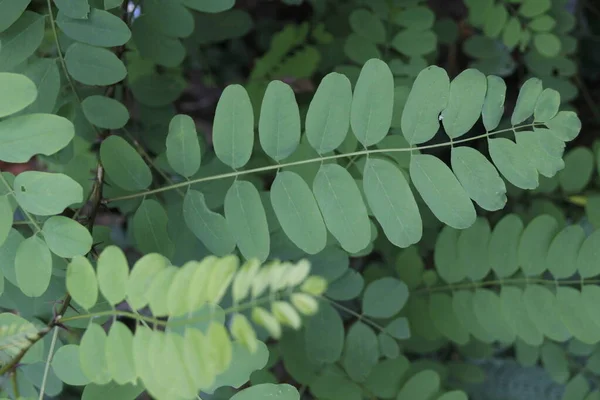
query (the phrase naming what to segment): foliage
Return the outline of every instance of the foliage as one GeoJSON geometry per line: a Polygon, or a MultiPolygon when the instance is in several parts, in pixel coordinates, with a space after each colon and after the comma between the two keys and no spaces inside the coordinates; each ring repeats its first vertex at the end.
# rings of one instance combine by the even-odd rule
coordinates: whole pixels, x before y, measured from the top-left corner
{"type": "Polygon", "coordinates": [[[8,399],[280,399],[512,400],[539,399],[593,400],[599,397],[600,210],[598,144],[593,138],[600,111],[585,83],[598,78],[594,51],[582,58],[577,47],[598,38],[593,3],[561,0],[477,0],[445,2],[414,0],[293,0],[261,2],[226,0],[0,0],[0,397],[8,399]]]}

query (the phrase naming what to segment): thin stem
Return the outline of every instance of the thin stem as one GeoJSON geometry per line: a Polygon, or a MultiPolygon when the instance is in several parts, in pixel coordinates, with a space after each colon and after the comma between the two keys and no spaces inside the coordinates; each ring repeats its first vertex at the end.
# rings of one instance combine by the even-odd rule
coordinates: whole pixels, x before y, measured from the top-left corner
{"type": "Polygon", "coordinates": [[[20,393],[18,385],[17,376],[17,371],[14,371],[11,375],[11,382],[13,390],[13,393],[16,399],[20,398],[20,393]]]}
{"type": "MultiPolygon", "coordinates": [[[[127,200],[159,193],[184,187],[194,184],[216,180],[240,176],[295,166],[344,158],[351,157],[383,153],[404,152],[409,152],[419,150],[425,150],[449,146],[451,144],[457,144],[464,143],[506,132],[512,132],[515,128],[511,128],[490,132],[472,137],[454,141],[409,148],[366,149],[353,152],[314,158],[292,162],[254,168],[242,171],[238,171],[217,175],[194,179],[155,189],[103,200],[104,204],[117,201],[127,200]]],[[[517,128],[525,128],[540,125],[539,123],[532,123],[516,127],[517,128]]]]}
{"type": "Polygon", "coordinates": [[[411,294],[418,295],[428,294],[434,292],[459,290],[464,289],[472,289],[493,286],[501,286],[509,284],[517,285],[528,284],[539,284],[552,286],[561,285],[572,285],[587,284],[600,284],[600,279],[580,280],[560,280],[527,277],[523,278],[517,278],[497,280],[493,280],[481,282],[469,282],[458,284],[439,285],[435,287],[418,289],[411,294]]]}
{"type": "MultiPolygon", "coordinates": [[[[33,234],[36,235],[41,231],[41,227],[29,212],[23,208],[24,207],[19,206],[28,220],[30,226],[33,226],[34,230],[33,234]]],[[[8,182],[2,173],[0,171],[0,180],[9,192],[11,196],[12,196],[16,199],[16,195],[8,182]]]]}
{"type": "Polygon", "coordinates": [[[39,400],[43,400],[44,396],[47,379],[51,362],[53,358],[54,352],[54,348],[56,344],[59,329],[54,327],[54,332],[52,338],[51,344],[49,350],[48,356],[44,371],[42,382],[39,390],[40,390],[39,400]]]}
{"type": "Polygon", "coordinates": [[[384,328],[375,322],[368,318],[360,314],[349,308],[344,306],[333,300],[326,297],[321,296],[322,299],[327,301],[334,306],[352,315],[362,321],[369,324],[381,332],[385,332],[384,328]]]}

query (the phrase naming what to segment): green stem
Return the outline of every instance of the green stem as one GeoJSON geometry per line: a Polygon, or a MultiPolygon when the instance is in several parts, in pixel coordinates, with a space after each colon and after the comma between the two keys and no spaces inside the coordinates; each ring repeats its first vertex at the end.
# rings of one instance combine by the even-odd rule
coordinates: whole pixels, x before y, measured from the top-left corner
{"type": "Polygon", "coordinates": [[[59,329],[56,327],[53,334],[51,343],[44,371],[42,382],[40,387],[39,400],[43,400],[44,398],[45,388],[49,371],[50,365],[54,355],[54,350],[56,343],[59,329]]]}
{"type": "Polygon", "coordinates": [[[188,186],[194,184],[216,180],[242,176],[261,172],[270,171],[295,166],[319,162],[323,162],[333,160],[350,157],[384,153],[403,152],[412,152],[418,150],[426,150],[464,143],[488,137],[497,134],[507,132],[511,132],[516,128],[525,128],[532,127],[536,125],[541,126],[540,124],[533,123],[487,133],[468,138],[453,141],[422,146],[407,148],[366,149],[353,152],[314,158],[292,162],[266,166],[240,171],[236,171],[228,173],[189,180],[155,189],[103,200],[103,204],[119,201],[132,199],[155,194],[188,186]]]}
{"type": "MultiPolygon", "coordinates": [[[[41,231],[41,227],[40,226],[30,213],[26,211],[23,207],[19,206],[30,223],[27,225],[33,226],[33,234],[36,235],[41,231]]],[[[18,203],[15,192],[14,191],[0,170],[0,180],[9,192],[10,195],[14,197],[17,202],[18,203]]]]}
{"type": "Polygon", "coordinates": [[[381,332],[385,332],[385,328],[368,318],[347,307],[346,307],[331,299],[322,296],[321,299],[328,301],[329,303],[338,308],[352,315],[358,319],[372,326],[381,332]]]}

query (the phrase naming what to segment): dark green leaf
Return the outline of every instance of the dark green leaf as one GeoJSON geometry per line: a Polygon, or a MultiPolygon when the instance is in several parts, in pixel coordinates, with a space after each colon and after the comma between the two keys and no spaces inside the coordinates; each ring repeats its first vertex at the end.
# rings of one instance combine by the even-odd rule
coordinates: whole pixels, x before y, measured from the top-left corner
{"type": "MultiPolygon", "coordinates": [[[[41,44],[44,37],[45,17],[39,14],[29,11],[25,11],[14,24],[0,34],[0,41],[1,45],[0,56],[0,70],[5,71],[10,70],[23,62],[33,54],[41,44]]],[[[12,1],[18,7],[22,0],[4,0],[1,4],[7,3],[12,1]]],[[[5,18],[0,9],[1,18],[5,18]]]]}
{"type": "Polygon", "coordinates": [[[76,80],[87,85],[110,85],[115,84],[125,79],[127,72],[125,65],[114,53],[107,49],[95,47],[82,43],[76,42],[67,49],[65,56],[65,61],[69,74],[76,80]]]}
{"type": "Polygon", "coordinates": [[[121,188],[131,191],[142,190],[147,188],[152,183],[152,175],[150,169],[146,164],[140,155],[129,143],[119,136],[112,135],[103,141],[100,148],[100,158],[107,174],[110,179],[121,188]]]}
{"type": "Polygon", "coordinates": [[[171,257],[174,246],[167,232],[167,216],[166,212],[160,203],[152,199],[145,199],[135,213],[133,217],[132,226],[133,233],[138,249],[144,254],[156,252],[161,254],[168,258],[171,257]]]}

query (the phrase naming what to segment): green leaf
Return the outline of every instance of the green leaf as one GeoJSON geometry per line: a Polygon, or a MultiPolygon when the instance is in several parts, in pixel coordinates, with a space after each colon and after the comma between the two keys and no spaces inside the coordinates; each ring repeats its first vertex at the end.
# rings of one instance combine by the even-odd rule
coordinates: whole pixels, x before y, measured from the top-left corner
{"type": "Polygon", "coordinates": [[[168,68],[173,68],[177,67],[182,63],[186,56],[186,49],[183,45],[180,39],[163,34],[155,22],[150,15],[144,13],[135,19],[131,28],[133,41],[142,57],[153,62],[158,65],[168,68]]]}
{"type": "Polygon", "coordinates": [[[270,196],[274,211],[283,230],[293,243],[308,254],[316,254],[323,250],[327,241],[327,230],[314,196],[307,184],[299,175],[290,171],[283,171],[278,173],[271,187],[270,196]]]}
{"type": "Polygon", "coordinates": [[[562,140],[565,141],[571,141],[577,137],[581,129],[581,122],[578,117],[577,114],[572,111],[560,111],[555,117],[545,123],[552,133],[562,140]]]}
{"type": "Polygon", "coordinates": [[[14,211],[12,207],[8,196],[0,196],[0,246],[2,246],[5,242],[9,236],[13,222],[14,215],[14,211]]]}
{"type": "Polygon", "coordinates": [[[133,336],[129,328],[120,321],[116,321],[112,325],[106,340],[106,348],[105,346],[107,368],[114,381],[119,384],[134,383],[137,377],[135,370],[132,350],[133,346],[133,336]]]}
{"type": "Polygon", "coordinates": [[[533,219],[524,230],[520,240],[519,249],[519,262],[526,276],[535,276],[541,274],[547,267],[545,260],[552,240],[558,231],[558,224],[556,219],[546,214],[542,214],[533,219]]]}
{"type": "Polygon", "coordinates": [[[288,384],[279,384],[263,383],[265,384],[254,385],[239,392],[234,395],[230,400],[246,400],[267,399],[265,398],[276,400],[300,400],[300,394],[296,388],[288,384]]]}
{"type": "Polygon", "coordinates": [[[28,114],[30,115],[16,116],[0,121],[0,160],[12,163],[23,163],[28,161],[36,154],[52,155],[67,146],[71,141],[76,133],[73,124],[65,118],[56,115],[46,114],[28,114]]]}
{"type": "Polygon", "coordinates": [[[437,37],[433,31],[429,30],[409,29],[405,29],[396,34],[392,40],[391,46],[399,52],[409,57],[414,57],[423,56],[434,51],[437,46],[437,37]]]}
{"type": "Polygon", "coordinates": [[[170,166],[180,175],[187,177],[194,175],[200,167],[201,161],[201,151],[195,124],[192,118],[186,115],[179,114],[172,118],[169,127],[169,131],[166,141],[166,153],[170,166]]]}
{"type": "Polygon", "coordinates": [[[505,205],[507,200],[506,193],[506,187],[497,170],[480,152],[470,147],[462,146],[457,147],[452,147],[451,154],[451,164],[454,173],[469,196],[472,199],[482,208],[489,211],[494,211],[502,209],[505,205]]]}
{"type": "Polygon", "coordinates": [[[586,344],[594,345],[600,341],[600,326],[591,321],[583,303],[583,299],[579,290],[571,287],[558,287],[556,290],[556,300],[557,310],[563,323],[571,334],[578,340],[586,344]]]}
{"type": "Polygon", "coordinates": [[[349,128],[352,99],[352,90],[350,82],[345,75],[333,72],[324,77],[318,87],[309,106],[306,116],[305,124],[306,136],[312,147],[321,155],[333,151],[341,145],[347,135],[349,128]]]}
{"type": "Polygon", "coordinates": [[[552,30],[556,25],[556,19],[547,14],[545,14],[540,16],[533,19],[528,25],[529,29],[536,32],[546,32],[552,30]]]}
{"type": "Polygon", "coordinates": [[[560,342],[568,340],[571,336],[557,312],[556,298],[548,288],[534,284],[527,285],[523,293],[523,300],[530,319],[541,333],[552,340],[560,342]]]}
{"type": "Polygon", "coordinates": [[[382,54],[375,43],[364,37],[354,33],[350,33],[346,39],[344,45],[344,52],[350,60],[357,64],[362,65],[369,61],[371,59],[378,59],[382,58],[382,54]]]}
{"type": "Polygon", "coordinates": [[[463,229],[468,227],[474,223],[476,216],[474,207],[469,197],[452,172],[442,161],[435,157],[430,155],[413,155],[411,159],[410,170],[410,175],[413,183],[427,205],[438,219],[448,225],[457,229],[463,229]]]}
{"type": "Polygon", "coordinates": [[[534,113],[534,120],[537,122],[546,122],[555,117],[559,111],[560,103],[560,94],[556,90],[549,88],[545,88],[542,92],[538,98],[535,106],[534,113]]]}
{"type": "Polygon", "coordinates": [[[567,358],[564,349],[556,343],[546,342],[541,349],[541,360],[543,368],[551,377],[555,381],[561,384],[565,384],[568,380],[570,376],[570,372],[567,358]]]}
{"type": "Polygon", "coordinates": [[[461,136],[468,132],[475,124],[478,120],[486,97],[487,85],[486,75],[475,69],[467,69],[454,78],[450,84],[450,89],[448,103],[446,107],[442,112],[442,123],[447,135],[453,139],[461,136]]]}
{"type": "Polygon", "coordinates": [[[458,262],[463,265],[466,271],[466,276],[473,281],[479,281],[484,279],[490,271],[490,265],[488,261],[488,248],[490,236],[490,228],[489,223],[486,218],[478,217],[472,226],[461,231],[457,242],[458,250],[458,262]]]}
{"type": "Polygon", "coordinates": [[[355,10],[350,14],[349,19],[350,26],[353,31],[374,43],[383,44],[386,39],[386,33],[385,28],[380,18],[371,12],[364,9],[360,8],[355,10]]]}
{"type": "Polygon", "coordinates": [[[535,17],[544,13],[550,9],[552,4],[550,0],[524,0],[519,8],[519,14],[526,18],[530,18],[535,17]]]}
{"type": "Polygon", "coordinates": [[[163,34],[170,37],[183,38],[188,37],[194,32],[194,15],[180,2],[174,2],[167,0],[151,0],[144,3],[144,15],[148,17],[163,34]]]}
{"type": "Polygon", "coordinates": [[[519,268],[518,253],[519,241],[524,228],[523,222],[517,214],[508,214],[499,221],[494,228],[491,235],[489,245],[489,264],[499,278],[507,278],[514,274],[519,268]]]}
{"type": "Polygon", "coordinates": [[[94,400],[117,399],[135,399],[142,393],[144,389],[143,385],[139,384],[136,386],[130,384],[126,385],[118,385],[113,382],[104,385],[90,384],[83,389],[82,400],[94,400]]]}
{"type": "Polygon", "coordinates": [[[521,147],[527,155],[529,161],[541,175],[548,177],[554,177],[558,171],[562,170],[566,166],[563,157],[565,143],[554,135],[548,129],[536,129],[532,132],[515,132],[517,146],[521,147]]]}
{"type": "Polygon", "coordinates": [[[580,146],[571,150],[565,155],[564,160],[565,168],[561,171],[558,174],[560,185],[564,192],[569,193],[580,193],[588,184],[591,180],[595,165],[594,155],[590,149],[586,147],[580,146]]]}
{"type": "Polygon", "coordinates": [[[32,62],[23,70],[23,74],[33,81],[37,88],[37,96],[34,102],[23,111],[23,113],[49,113],[53,112],[60,89],[60,74],[57,65],[57,61],[53,59],[42,58],[32,62]]]}
{"type": "Polygon", "coordinates": [[[235,0],[183,0],[183,4],[192,9],[198,11],[208,13],[219,13],[230,9],[235,5],[235,0]]]}
{"type": "Polygon", "coordinates": [[[328,229],[346,251],[353,253],[363,250],[371,241],[369,220],[366,207],[362,200],[362,196],[353,178],[346,169],[336,164],[324,164],[320,168],[313,182],[313,192],[320,208],[326,225],[328,229]]]}
{"type": "MultiPolygon", "coordinates": [[[[126,256],[121,249],[113,245],[105,248],[99,256],[97,264],[97,275],[99,287],[102,294],[111,305],[116,305],[125,299],[127,291],[127,284],[129,276],[129,268],[126,256]]],[[[102,383],[93,381],[97,383],[102,383]]]]}
{"type": "Polygon", "coordinates": [[[323,301],[319,303],[318,312],[307,321],[305,329],[305,348],[306,356],[311,361],[317,363],[333,363],[337,361],[341,358],[344,345],[344,328],[342,320],[338,313],[329,303],[323,301]]]}
{"type": "Polygon", "coordinates": [[[494,335],[480,324],[474,310],[473,303],[473,292],[464,290],[453,292],[452,301],[452,305],[455,313],[463,324],[476,339],[484,343],[493,343],[494,339],[494,335]]]}
{"type": "Polygon", "coordinates": [[[448,283],[456,283],[466,278],[467,274],[466,265],[459,262],[458,247],[458,238],[461,231],[455,229],[449,226],[444,226],[437,238],[435,245],[434,256],[434,261],[437,272],[441,278],[443,280],[448,283]]]}
{"type": "Polygon", "coordinates": [[[138,248],[144,254],[156,252],[168,257],[172,254],[174,246],[168,234],[167,227],[168,218],[166,212],[161,204],[157,201],[153,199],[145,199],[135,213],[133,217],[132,226],[133,233],[138,248]]]}
{"type": "Polygon", "coordinates": [[[542,55],[549,58],[556,57],[560,53],[562,45],[559,37],[552,33],[538,33],[534,35],[533,40],[534,45],[538,52],[542,55]]]}
{"type": "Polygon", "coordinates": [[[518,187],[524,189],[535,189],[539,184],[537,171],[528,156],[523,147],[508,139],[504,138],[497,138],[493,139],[489,139],[488,142],[490,156],[496,166],[500,172],[509,182],[518,187]]]}
{"type": "Polygon", "coordinates": [[[440,113],[446,106],[448,102],[450,87],[449,78],[445,70],[436,66],[430,66],[419,73],[412,87],[405,105],[401,120],[401,129],[404,136],[410,145],[414,145],[426,142],[433,138],[438,131],[440,126],[438,117],[440,113]]]}
{"type": "Polygon", "coordinates": [[[64,258],[72,258],[76,256],[82,256],[88,253],[92,246],[92,237],[88,230],[80,224],[72,219],[62,216],[52,216],[44,222],[42,233],[47,244],[51,251],[57,255],[64,258]]]}
{"type": "Polygon", "coordinates": [[[160,254],[155,253],[151,253],[143,256],[135,263],[133,267],[127,283],[127,300],[129,305],[135,310],[143,309],[148,303],[148,299],[149,289],[156,277],[170,265],[169,260],[160,254]]]}
{"type": "Polygon", "coordinates": [[[79,346],[71,344],[60,347],[53,356],[52,361],[52,368],[57,377],[66,384],[76,386],[83,386],[90,383],[90,379],[82,372],[79,357],[79,346]]]}
{"type": "Polygon", "coordinates": [[[403,173],[391,163],[382,159],[368,158],[365,164],[363,176],[363,188],[370,208],[382,227],[388,239],[398,247],[405,248],[418,242],[422,236],[422,222],[418,207],[408,183],[403,173]]]}
{"type": "Polygon", "coordinates": [[[278,162],[286,158],[295,151],[300,141],[301,127],[299,111],[294,92],[289,85],[281,81],[276,80],[269,83],[263,98],[258,126],[260,143],[266,154],[278,162]]]}
{"type": "Polygon", "coordinates": [[[417,6],[415,7],[411,6],[394,15],[393,22],[406,28],[410,28],[420,30],[426,30],[431,28],[434,26],[435,18],[435,14],[429,7],[423,6],[417,6]]]}
{"type": "MultiPolygon", "coordinates": [[[[2,47],[0,54],[0,70],[4,71],[8,71],[22,63],[34,54],[43,41],[45,24],[45,17],[39,14],[29,11],[25,11],[18,19],[18,20],[7,29],[0,33],[0,42],[2,47]]],[[[22,0],[15,0],[14,3],[18,3],[22,0]]],[[[3,3],[7,2],[9,0],[4,0],[3,3]]]]}
{"type": "Polygon", "coordinates": [[[63,33],[73,40],[94,46],[105,47],[110,47],[121,46],[128,42],[131,37],[131,33],[126,23],[119,17],[109,12],[100,9],[92,8],[87,19],[76,18],[71,18],[62,12],[59,12],[56,19],[56,23],[63,33]]]}
{"type": "Polygon", "coordinates": [[[552,275],[557,279],[565,279],[574,275],[577,268],[577,258],[582,245],[586,236],[582,228],[578,225],[572,225],[566,227],[554,237],[549,248],[546,260],[547,268],[552,275]]]}
{"type": "Polygon", "coordinates": [[[590,385],[583,373],[579,373],[572,379],[566,384],[562,399],[561,400],[573,399],[574,400],[592,400],[597,399],[598,393],[599,392],[595,392],[588,397],[586,397],[590,392],[590,385]]]}
{"type": "Polygon", "coordinates": [[[48,216],[62,213],[66,208],[74,204],[83,202],[83,189],[78,183],[68,176],[60,173],[52,173],[33,171],[25,171],[16,177],[14,183],[14,188],[17,201],[25,210],[35,215],[48,216]]]}
{"type": "Polygon", "coordinates": [[[482,118],[484,126],[488,132],[496,128],[499,124],[503,115],[506,92],[506,84],[502,78],[495,76],[487,76],[487,90],[482,110],[482,118]]]}
{"type": "Polygon", "coordinates": [[[124,139],[115,135],[111,135],[102,142],[100,149],[100,158],[107,175],[115,184],[124,189],[131,191],[143,190],[149,187],[152,181],[152,175],[150,169],[146,164],[138,152],[124,139]]]}
{"type": "Polygon", "coordinates": [[[530,317],[525,305],[523,294],[521,288],[510,286],[503,286],[501,290],[500,297],[502,305],[502,310],[509,324],[516,333],[518,337],[530,346],[540,346],[543,342],[544,338],[541,332],[530,317]]]}
{"type": "Polygon", "coordinates": [[[440,400],[468,400],[467,396],[464,392],[456,390],[458,391],[447,392],[437,399],[440,400]]]}
{"type": "Polygon", "coordinates": [[[599,274],[597,267],[597,260],[600,259],[600,230],[596,230],[585,239],[579,251],[577,259],[577,270],[582,278],[590,278],[599,274]]]}
{"type": "Polygon", "coordinates": [[[210,210],[206,204],[204,196],[201,192],[194,190],[189,190],[185,196],[183,204],[183,217],[187,226],[204,244],[212,253],[218,256],[223,256],[232,252],[235,248],[236,242],[230,231],[225,218],[221,215],[210,210]]]}
{"type": "Polygon", "coordinates": [[[447,338],[460,345],[465,345],[468,343],[470,336],[469,332],[457,316],[452,305],[452,299],[448,294],[442,293],[432,293],[429,303],[429,312],[432,320],[436,328],[447,338]]]}
{"type": "Polygon", "coordinates": [[[243,167],[250,158],[254,141],[254,114],[251,102],[247,92],[241,85],[228,85],[222,93],[217,105],[214,119],[213,132],[213,143],[215,153],[220,160],[227,165],[235,169],[243,167]]]}
{"type": "Polygon", "coordinates": [[[37,89],[34,83],[29,78],[24,75],[14,73],[0,72],[0,87],[2,87],[2,94],[0,97],[0,118],[2,118],[18,112],[34,102],[37,96],[37,89]]]}
{"type": "Polygon", "coordinates": [[[85,98],[81,104],[83,112],[88,121],[99,128],[114,130],[119,129],[125,126],[129,120],[130,117],[129,112],[125,106],[120,102],[114,99],[105,96],[93,95],[85,98]]]}
{"type": "Polygon", "coordinates": [[[270,247],[270,237],[264,208],[257,190],[250,182],[237,180],[230,188],[225,197],[224,210],[227,223],[236,240],[239,250],[246,259],[258,258],[262,263],[268,258],[270,247]]]}
{"type": "Polygon", "coordinates": [[[363,313],[371,317],[378,318],[390,318],[399,312],[404,306],[408,298],[409,294],[407,286],[402,282],[394,278],[387,277],[376,280],[368,285],[363,295],[362,304],[363,313]]]}
{"type": "Polygon", "coordinates": [[[365,63],[355,85],[351,108],[351,124],[352,130],[359,141],[365,147],[376,144],[386,136],[390,128],[393,114],[394,94],[393,76],[386,63],[378,59],[371,59],[365,63]]]}
{"type": "Polygon", "coordinates": [[[440,377],[434,370],[424,370],[417,373],[408,380],[398,394],[397,399],[402,400],[428,400],[433,397],[434,394],[437,393],[440,387],[440,377]]]}
{"type": "Polygon", "coordinates": [[[71,44],[67,50],[65,56],[65,61],[69,74],[78,82],[88,85],[97,85],[102,86],[115,84],[125,79],[127,72],[126,68],[122,61],[112,52],[103,48],[95,47],[79,42],[71,44]]]}
{"type": "Polygon", "coordinates": [[[19,245],[16,253],[15,262],[16,281],[23,294],[29,297],[38,297],[45,293],[50,283],[52,271],[52,257],[46,243],[35,235],[22,241],[19,245]]]}
{"type": "Polygon", "coordinates": [[[81,369],[86,376],[93,382],[97,384],[102,385],[109,383],[111,379],[106,362],[106,334],[103,328],[99,325],[91,322],[82,336],[79,347],[79,356],[81,369]]]}
{"type": "Polygon", "coordinates": [[[502,343],[511,343],[515,341],[516,334],[509,324],[502,311],[500,298],[491,290],[479,288],[475,292],[473,298],[473,305],[476,317],[483,328],[492,333],[495,339],[502,343]]]}
{"type": "Polygon", "coordinates": [[[379,357],[379,344],[376,335],[370,327],[357,320],[350,328],[346,337],[344,352],[342,360],[342,364],[349,377],[355,382],[364,382],[373,368],[377,364],[379,357]]]}
{"type": "Polygon", "coordinates": [[[31,0],[4,0],[0,2],[0,32],[4,31],[12,25],[22,14],[25,11],[31,0]]]}
{"type": "Polygon", "coordinates": [[[509,12],[504,4],[497,4],[488,8],[486,13],[483,30],[486,36],[492,38],[496,38],[500,35],[506,24],[509,16],[509,12]]]}
{"type": "Polygon", "coordinates": [[[521,86],[516,105],[511,117],[511,124],[514,125],[520,124],[533,115],[537,101],[542,92],[542,81],[537,78],[530,78],[521,86]]]}
{"type": "Polygon", "coordinates": [[[66,279],[66,287],[73,300],[83,307],[88,310],[92,308],[96,303],[98,299],[98,283],[94,269],[89,261],[84,256],[77,256],[72,259],[67,268],[66,279]]]}

